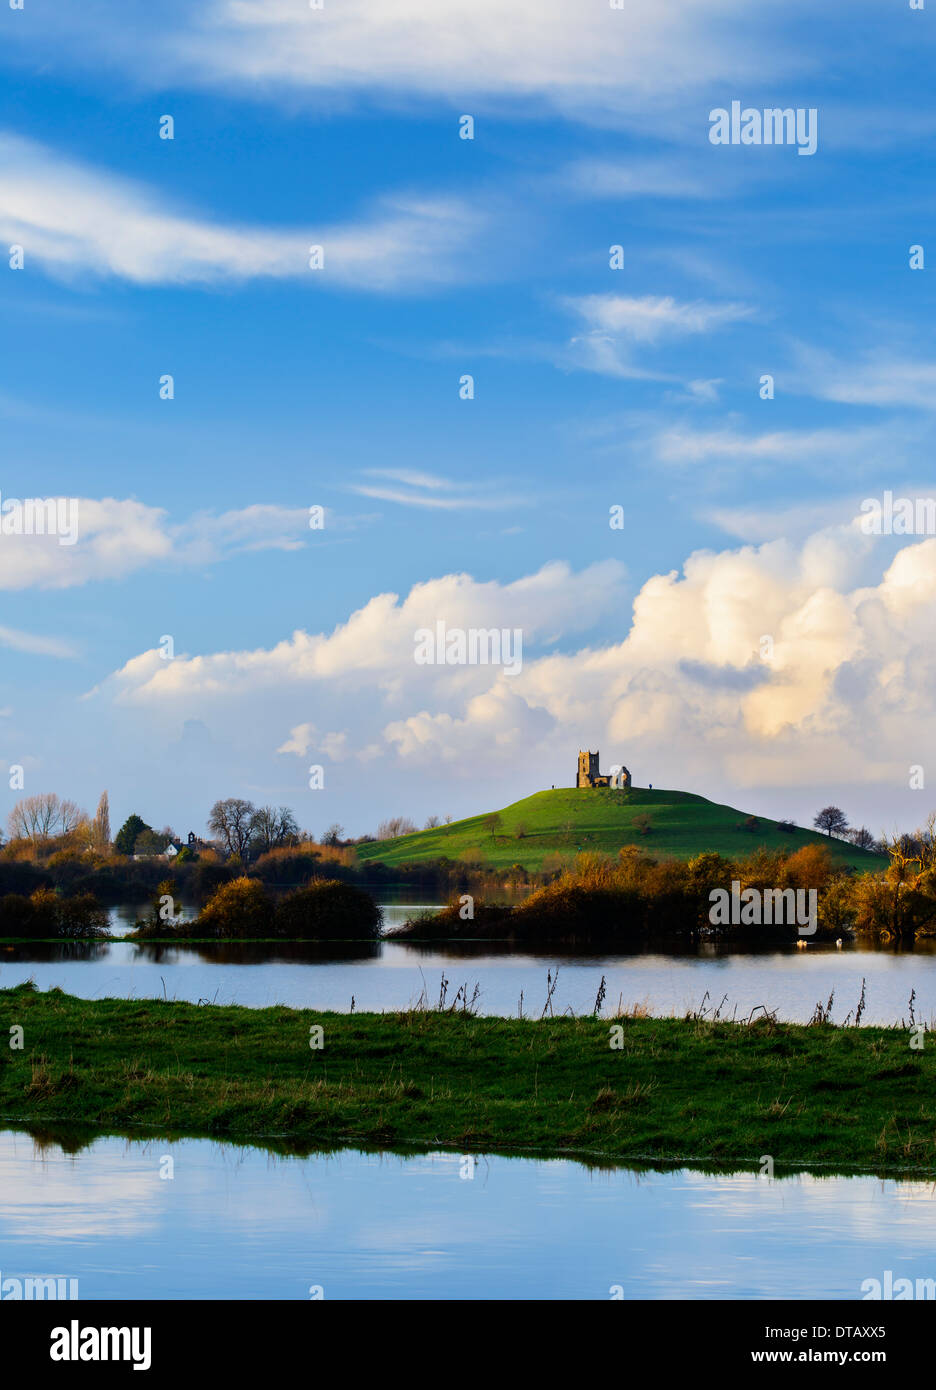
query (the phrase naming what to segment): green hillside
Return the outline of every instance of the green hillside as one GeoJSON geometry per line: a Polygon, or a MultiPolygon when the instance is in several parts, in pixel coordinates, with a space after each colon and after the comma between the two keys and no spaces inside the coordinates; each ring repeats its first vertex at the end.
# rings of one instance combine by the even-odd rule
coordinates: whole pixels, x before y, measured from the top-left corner
{"type": "Polygon", "coordinates": [[[358,846],[361,861],[380,861],[389,865],[469,856],[502,869],[519,863],[529,870],[540,869],[546,856],[572,857],[580,850],[615,854],[623,845],[636,845],[657,857],[687,859],[703,851],[716,851],[728,857],[742,857],[761,847],[794,850],[814,841],[825,844],[836,859],[863,869],[884,868],[885,859],[836,839],[797,827],[794,834],[777,829],[776,822],[760,817],[755,831],[743,827],[750,814],[687,792],[637,788],[626,790],[565,788],[539,792],[499,811],[500,823],[493,835],[487,823],[490,813],[386,841],[358,846]]]}

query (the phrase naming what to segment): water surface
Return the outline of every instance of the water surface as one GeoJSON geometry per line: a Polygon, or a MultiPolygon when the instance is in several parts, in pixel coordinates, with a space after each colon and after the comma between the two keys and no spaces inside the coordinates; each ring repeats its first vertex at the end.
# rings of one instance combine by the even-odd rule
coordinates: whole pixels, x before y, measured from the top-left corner
{"type": "MultiPolygon", "coordinates": [[[[913,990],[915,1019],[929,1023],[936,1015],[936,942],[920,942],[914,950],[895,950],[865,945],[789,947],[748,950],[710,944],[669,952],[553,952],[488,942],[409,944],[387,939],[371,943],[220,943],[197,946],[142,944],[127,942],[0,945],[0,988],[32,978],[43,991],[55,985],[78,997],[152,997],[264,1007],[280,1003],[291,1006],[343,1010],[391,1010],[453,998],[461,985],[471,997],[478,984],[477,1010],[487,1014],[516,1015],[521,1004],[525,1015],[538,1016],[546,1000],[547,974],[560,970],[552,1007],[557,1011],[592,1012],[603,975],[606,983],[605,1011],[636,1006],[658,1016],[700,1008],[722,1008],[722,1017],[744,1017],[763,1006],[787,1020],[804,1021],[834,993],[832,1016],[838,1022],[855,1013],[866,978],[865,1024],[909,1021],[909,999],[913,990]]],[[[384,903],[385,922],[391,930],[424,904],[384,903]]],[[[133,923],[130,908],[119,910],[133,923]]]]}
{"type": "Polygon", "coordinates": [[[319,1288],[326,1299],[508,1299],[708,1298],[859,1299],[864,1278],[936,1276],[936,1198],[931,1184],[806,1176],[769,1180],[751,1174],[709,1175],[685,1169],[673,1172],[590,1169],[577,1162],[436,1153],[414,1157],[346,1150],[308,1158],[281,1158],[201,1140],[134,1142],[105,1137],[70,1156],[52,1142],[39,1146],[26,1133],[0,1132],[0,1275],[58,1275],[78,1279],[79,1299],[173,1298],[306,1299],[319,1288]]]}

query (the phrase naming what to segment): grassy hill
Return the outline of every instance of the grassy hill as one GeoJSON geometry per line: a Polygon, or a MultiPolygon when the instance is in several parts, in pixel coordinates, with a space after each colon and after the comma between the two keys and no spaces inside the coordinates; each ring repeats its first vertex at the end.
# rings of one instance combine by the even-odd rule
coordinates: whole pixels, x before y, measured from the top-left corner
{"type": "Polygon", "coordinates": [[[432,860],[445,856],[456,861],[467,855],[502,869],[519,863],[529,870],[539,870],[547,856],[573,857],[579,850],[615,854],[623,845],[638,845],[656,857],[687,859],[703,851],[716,851],[728,857],[741,857],[761,846],[794,850],[814,841],[825,844],[836,859],[862,869],[882,868],[887,860],[837,839],[799,828],[793,834],[778,829],[776,822],[760,817],[755,832],[742,827],[750,814],[687,792],[634,788],[628,791],[564,788],[539,792],[499,811],[500,825],[493,836],[487,824],[489,813],[394,839],[359,846],[359,859],[392,865],[432,860]]]}

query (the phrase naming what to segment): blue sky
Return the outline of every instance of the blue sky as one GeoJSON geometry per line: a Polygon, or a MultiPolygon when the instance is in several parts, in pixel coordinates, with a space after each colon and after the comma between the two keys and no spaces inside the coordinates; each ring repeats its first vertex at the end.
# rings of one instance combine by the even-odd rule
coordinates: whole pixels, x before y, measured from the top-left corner
{"type": "MultiPolygon", "coordinates": [[[[579,743],[630,766],[636,783],[677,786],[805,822],[830,799],[877,831],[918,822],[929,808],[907,771],[924,764],[936,722],[930,654],[936,605],[936,539],[862,536],[854,523],[862,498],[929,493],[935,392],[930,270],[909,269],[909,247],[930,251],[933,14],[894,3],[831,8],[699,0],[673,13],[643,0],[630,5],[363,3],[84,4],[74,10],[31,0],[0,14],[0,247],[23,246],[23,270],[2,269],[1,498],[80,497],[79,543],[0,534],[0,769],[23,765],[27,792],[55,790],[92,808],[107,786],[117,824],[133,809],[155,824],[200,830],[216,795],[287,803],[313,832],[336,820],[360,834],[390,813],[466,815],[570,778],[579,743]],[[524,671],[415,667],[413,631],[434,620],[523,629],[524,671]],[[819,148],[711,145],[709,111],[732,103],[817,109],[819,148]],[[309,245],[325,245],[325,268],[308,270],[309,245]],[[325,507],[325,528],[308,531],[311,505],[325,507]],[[475,377],[474,400],[458,398],[463,373],[475,377]],[[174,376],[175,399],[158,398],[162,374],[174,376]],[[459,139],[461,115],[474,116],[474,140],[459,139]],[[759,398],[762,374],[775,377],[775,399],[759,398]],[[308,788],[310,765],[324,767],[324,788],[308,788]],[[157,656],[164,634],[174,637],[175,660],[157,656]],[[158,138],[167,113],[176,138],[158,138]]],[[[0,775],[0,811],[19,796],[0,775]]]]}

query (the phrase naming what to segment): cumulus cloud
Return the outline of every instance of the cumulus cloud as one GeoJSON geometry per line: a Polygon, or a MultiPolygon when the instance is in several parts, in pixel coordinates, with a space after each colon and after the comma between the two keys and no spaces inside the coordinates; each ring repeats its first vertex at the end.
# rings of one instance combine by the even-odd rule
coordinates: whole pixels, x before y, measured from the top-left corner
{"type": "Polygon", "coordinates": [[[453,574],[415,585],[404,599],[393,593],[376,595],[328,635],[297,631],[273,647],[164,661],[156,650],[138,655],[106,682],[118,701],[158,707],[224,693],[227,700],[268,690],[318,688],[329,680],[372,689],[377,682],[391,704],[414,686],[429,689],[452,676],[461,687],[483,689],[490,683],[492,667],[419,665],[416,661],[417,633],[442,621],[449,628],[520,628],[525,645],[548,642],[559,631],[582,631],[623,601],[624,571],[618,561],[602,561],[575,575],[565,563],[553,562],[509,584],[477,581],[467,574],[453,574]]]}
{"type": "Polygon", "coordinates": [[[83,273],[117,277],[142,285],[190,284],[269,278],[304,278],[311,287],[350,286],[375,291],[390,291],[465,279],[460,249],[476,234],[483,218],[479,210],[457,199],[419,197],[384,198],[367,217],[356,222],[289,229],[228,225],[169,205],[163,197],[127,179],[73,161],[36,142],[8,133],[0,133],[0,241],[18,245],[48,271],[66,278],[83,273]],[[323,247],[323,267],[314,271],[309,267],[311,246],[323,247]]]}
{"type": "Polygon", "coordinates": [[[267,759],[324,750],[329,757],[369,763],[369,778],[417,779],[427,767],[468,778],[493,777],[507,765],[512,785],[541,786],[561,749],[560,772],[578,746],[600,746],[606,762],[626,761],[639,784],[672,785],[708,792],[733,788],[905,780],[908,764],[921,761],[936,731],[936,537],[912,541],[888,552],[854,522],[818,532],[797,545],[785,540],[690,555],[681,570],[649,577],[626,610],[617,567],[599,563],[576,575],[556,564],[508,585],[481,583],[461,574],[417,585],[405,599],[379,594],[330,634],[296,633],[272,648],[161,661],[154,651],[136,657],[102,684],[97,696],[156,725],[194,712],[267,759]],[[420,667],[412,659],[414,630],[442,618],[451,625],[521,626],[525,635],[523,670],[510,680],[492,667],[420,667]],[[600,614],[620,624],[620,640],[584,646],[580,635],[600,614]],[[320,738],[315,728],[341,731],[320,738]]]}

